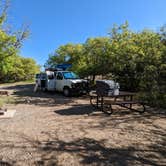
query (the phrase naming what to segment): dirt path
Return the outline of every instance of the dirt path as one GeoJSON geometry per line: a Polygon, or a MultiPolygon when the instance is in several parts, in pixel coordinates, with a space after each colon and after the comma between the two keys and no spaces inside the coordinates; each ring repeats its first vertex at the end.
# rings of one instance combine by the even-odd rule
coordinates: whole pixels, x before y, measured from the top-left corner
{"type": "Polygon", "coordinates": [[[165,111],[158,113],[154,110],[150,110],[143,115],[125,110],[116,110],[111,117],[100,112],[95,112],[89,103],[88,97],[66,98],[60,94],[50,93],[33,93],[33,86],[30,84],[24,85],[8,86],[4,88],[10,91],[17,100],[17,105],[8,105],[5,107],[17,109],[15,116],[11,119],[0,119],[0,166],[8,166],[12,165],[21,166],[45,165],[52,166],[81,166],[85,165],[94,166],[108,166],[113,165],[117,166],[138,165],[166,165],[166,116],[165,111]]]}

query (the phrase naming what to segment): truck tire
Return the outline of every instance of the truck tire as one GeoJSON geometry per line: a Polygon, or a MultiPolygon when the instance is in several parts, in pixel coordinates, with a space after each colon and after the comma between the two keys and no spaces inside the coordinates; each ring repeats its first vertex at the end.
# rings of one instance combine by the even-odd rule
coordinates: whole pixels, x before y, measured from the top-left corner
{"type": "Polygon", "coordinates": [[[63,92],[64,96],[69,97],[70,95],[70,89],[68,87],[64,87],[63,92]]]}

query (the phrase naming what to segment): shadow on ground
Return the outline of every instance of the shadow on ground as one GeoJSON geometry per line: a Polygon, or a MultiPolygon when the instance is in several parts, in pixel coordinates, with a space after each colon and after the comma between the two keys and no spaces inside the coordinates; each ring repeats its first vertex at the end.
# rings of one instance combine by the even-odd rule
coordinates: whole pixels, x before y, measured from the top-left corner
{"type": "Polygon", "coordinates": [[[0,160],[0,166],[12,166],[10,163],[6,162],[0,160]]]}
{"type": "Polygon", "coordinates": [[[102,166],[111,165],[119,166],[138,165],[157,165],[159,161],[158,155],[156,155],[156,153],[163,157],[165,149],[159,148],[159,146],[155,145],[151,146],[151,148],[145,148],[143,149],[137,148],[130,146],[126,148],[115,148],[107,147],[104,145],[104,141],[97,141],[93,139],[85,138],[83,139],[76,140],[72,142],[55,141],[49,142],[48,142],[43,146],[41,150],[47,152],[41,157],[43,158],[42,162],[44,163],[47,158],[47,154],[50,154],[50,160],[54,159],[55,161],[55,156],[59,153],[65,152],[73,156],[75,156],[75,155],[80,159],[80,163],[84,165],[92,165],[99,166],[104,165],[102,166]]]}
{"type": "MultiPolygon", "coordinates": [[[[165,129],[164,125],[163,128],[154,123],[154,120],[164,120],[166,114],[157,114],[152,112],[148,112],[143,115],[136,113],[124,111],[118,111],[112,116],[100,116],[100,122],[98,119],[98,123],[95,127],[87,124],[84,130],[88,129],[88,131],[93,130],[99,131],[103,130],[107,128],[112,129],[116,128],[122,130],[124,134],[128,134],[131,132],[137,133],[139,136],[141,132],[143,132],[143,136],[150,139],[148,143],[144,142],[138,142],[135,144],[129,143],[124,146],[118,146],[114,144],[112,146],[111,141],[112,137],[110,136],[109,145],[106,139],[96,139],[94,134],[94,138],[89,138],[88,136],[84,136],[80,138],[76,138],[69,141],[60,140],[56,130],[42,132],[44,137],[49,138],[44,141],[41,141],[40,138],[36,139],[30,138],[22,133],[18,134],[18,138],[22,138],[22,142],[16,142],[14,145],[12,141],[5,140],[0,142],[0,147],[1,151],[6,150],[13,151],[11,150],[16,149],[24,152],[23,156],[27,153],[32,155],[29,161],[34,163],[30,165],[36,165],[40,166],[49,165],[69,165],[102,166],[133,166],[146,165],[157,166],[166,164],[166,148],[165,129]],[[147,128],[133,127],[134,123],[139,124],[143,123],[147,128]],[[36,153],[38,157],[36,158],[32,153],[36,153]],[[124,126],[118,126],[122,124],[124,126]],[[123,115],[122,117],[121,112],[123,115]]],[[[77,106],[78,108],[73,111],[73,108],[66,110],[59,110],[58,113],[65,116],[74,115],[78,115],[86,114],[89,109],[89,106],[85,105],[82,113],[82,107],[77,106]]],[[[24,159],[18,161],[13,159],[13,161],[6,161],[6,165],[8,166],[16,164],[19,162],[25,163],[24,159]]],[[[2,166],[5,161],[0,161],[0,163],[2,166]]],[[[88,116],[88,118],[97,118],[92,116],[88,116]]],[[[19,158],[25,158],[20,155],[19,158]]],[[[82,126],[80,123],[80,130],[82,126]]]]}
{"type": "Polygon", "coordinates": [[[108,128],[110,126],[114,127],[118,126],[122,124],[129,124],[131,125],[126,125],[131,128],[132,128],[132,126],[131,124],[136,123],[140,124],[142,123],[150,126],[153,125],[153,121],[155,121],[157,119],[165,119],[166,117],[166,113],[165,111],[161,112],[154,110],[151,107],[150,109],[145,112],[146,113],[140,114],[137,112],[130,111],[125,109],[118,109],[110,116],[106,115],[101,119],[99,124],[94,127],[95,128],[103,129],[104,128],[108,128]]]}
{"type": "Polygon", "coordinates": [[[116,106],[113,109],[113,113],[109,115],[102,112],[101,112],[99,108],[98,109],[91,106],[93,105],[89,104],[71,104],[71,107],[70,107],[63,109],[55,110],[54,112],[57,114],[65,116],[80,115],[88,114],[92,116],[100,115],[98,114],[92,114],[97,112],[102,114],[109,118],[109,117],[113,120],[121,120],[129,122],[130,121],[141,120],[139,121],[143,120],[153,117],[166,117],[166,111],[164,110],[155,109],[148,107],[144,113],[140,113],[132,110],[121,108],[123,107],[116,106]]]}
{"type": "MultiPolygon", "coordinates": [[[[130,111],[121,109],[117,110],[110,116],[105,116],[101,113],[99,119],[95,119],[95,122],[98,121],[98,124],[94,126],[90,124],[87,128],[93,130],[101,130],[115,128],[119,129],[122,128],[128,135],[128,132],[143,133],[145,137],[152,139],[151,143],[147,144],[143,142],[138,143],[132,146],[132,145],[125,147],[115,148],[106,146],[105,140],[98,141],[94,139],[86,138],[76,140],[72,142],[68,142],[58,141],[47,142],[41,150],[47,151],[54,156],[53,152],[65,152],[70,154],[74,156],[75,154],[81,158],[80,163],[84,165],[106,166],[109,165],[117,166],[140,165],[150,165],[155,166],[162,165],[166,165],[166,134],[164,124],[161,128],[159,123],[155,122],[155,120],[164,121],[166,117],[166,111],[157,112],[159,111],[154,109],[149,108],[144,114],[140,114],[135,112],[130,111]],[[144,128],[146,125],[147,129],[139,127],[137,128],[134,124],[143,124],[144,128]]],[[[90,111],[89,106],[79,106],[60,110],[54,112],[64,116],[77,115],[90,114],[90,118],[96,118],[92,112],[90,111]]],[[[44,158],[48,158],[44,155],[43,158],[43,163],[45,162],[44,158]]]]}
{"type": "MultiPolygon", "coordinates": [[[[117,166],[150,165],[152,166],[163,165],[165,164],[165,155],[166,151],[165,146],[166,145],[164,139],[160,142],[156,142],[156,143],[149,146],[139,147],[130,146],[126,147],[117,148],[109,147],[105,145],[105,140],[98,141],[91,138],[87,138],[77,139],[70,142],[66,142],[62,141],[57,138],[51,137],[52,141],[43,142],[27,139],[28,143],[30,143],[32,147],[28,146],[28,147],[16,145],[7,148],[17,148],[24,149],[32,151],[36,151],[40,157],[40,160],[33,159],[34,164],[42,166],[43,165],[73,165],[71,164],[77,165],[82,164],[80,165],[103,166],[109,166],[107,165],[117,166]]],[[[11,163],[17,163],[17,161],[12,161],[11,163]]],[[[2,165],[6,162],[0,162],[2,165]]],[[[11,164],[6,163],[7,166],[11,164]]],[[[0,146],[1,148],[5,148],[3,147],[0,146]]],[[[8,146],[7,144],[4,146],[8,146]]]]}
{"type": "Polygon", "coordinates": [[[36,97],[47,98],[47,97],[49,98],[54,95],[55,95],[55,92],[47,92],[47,93],[40,91],[40,90],[35,93],[33,90],[34,88],[34,84],[24,84],[26,85],[22,85],[8,86],[3,88],[3,89],[10,90],[14,90],[13,94],[19,97],[27,97],[25,96],[32,97],[36,97]]]}
{"type": "MultiPolygon", "coordinates": [[[[115,128],[120,130],[119,134],[128,134],[131,136],[135,134],[135,140],[136,144],[129,143],[122,147],[121,144],[117,144],[113,143],[113,136],[111,135],[104,140],[96,137],[88,137],[89,135],[82,136],[81,138],[76,138],[72,137],[73,133],[70,129],[69,134],[71,134],[72,140],[66,141],[59,139],[57,129],[53,129],[52,131],[44,132],[42,136],[46,138],[44,142],[40,137],[35,139],[30,138],[22,133],[16,133],[17,137],[22,140],[14,143],[12,139],[0,141],[0,146],[1,152],[6,150],[9,154],[13,154],[13,150],[17,150],[24,153],[19,153],[19,159],[15,158],[5,161],[0,158],[0,165],[17,165],[17,162],[22,162],[22,166],[25,161],[24,159],[26,152],[30,158],[27,162],[34,162],[29,164],[41,166],[48,165],[78,165],[101,166],[119,166],[152,165],[150,166],[166,165],[166,135],[164,123],[161,126],[160,122],[165,120],[166,117],[165,112],[158,112],[151,109],[143,114],[136,113],[131,111],[117,109],[111,116],[105,115],[101,112],[97,117],[93,112],[93,108],[89,105],[81,105],[72,103],[71,107],[66,109],[56,110],[55,113],[64,116],[91,114],[86,118],[91,118],[89,122],[83,120],[79,122],[77,128],[80,129],[91,132],[95,130],[96,132],[108,129],[112,130],[115,128]],[[136,140],[141,134],[143,134],[142,138],[146,137],[147,142],[139,142],[136,140]]],[[[36,105],[52,105],[48,102],[53,99],[54,94],[47,94],[42,96],[40,92],[32,95],[32,85],[21,86],[23,85],[14,87],[16,90],[14,94],[19,97],[30,100],[28,104],[34,104],[36,99],[36,105]],[[38,101],[39,97],[42,99],[38,101]]],[[[55,105],[73,102],[73,98],[68,99],[58,94],[51,103],[55,105]]],[[[67,120],[72,124],[73,119],[67,120]]],[[[64,129],[61,134],[66,131],[64,129]]]]}
{"type": "Polygon", "coordinates": [[[69,108],[65,109],[62,109],[54,111],[55,113],[61,115],[66,116],[81,115],[85,115],[85,114],[89,115],[93,113],[93,112],[97,112],[97,110],[94,110],[90,104],[89,105],[81,104],[83,105],[77,104],[79,105],[73,105],[69,108]]]}
{"type": "Polygon", "coordinates": [[[26,104],[31,105],[48,106],[54,106],[63,104],[67,104],[73,102],[73,98],[69,98],[65,97],[60,93],[54,92],[45,92],[39,91],[35,92],[33,91],[34,87],[34,84],[24,84],[26,85],[22,85],[8,86],[3,88],[3,89],[8,90],[13,90],[13,94],[16,98],[16,104],[26,104]]]}

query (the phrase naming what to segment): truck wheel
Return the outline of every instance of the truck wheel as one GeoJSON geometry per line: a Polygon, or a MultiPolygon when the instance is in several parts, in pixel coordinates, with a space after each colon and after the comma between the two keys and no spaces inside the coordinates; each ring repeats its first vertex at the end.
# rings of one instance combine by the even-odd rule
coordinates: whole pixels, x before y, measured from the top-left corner
{"type": "Polygon", "coordinates": [[[70,96],[70,89],[67,87],[66,86],[63,90],[64,97],[65,96],[67,97],[70,96]]]}

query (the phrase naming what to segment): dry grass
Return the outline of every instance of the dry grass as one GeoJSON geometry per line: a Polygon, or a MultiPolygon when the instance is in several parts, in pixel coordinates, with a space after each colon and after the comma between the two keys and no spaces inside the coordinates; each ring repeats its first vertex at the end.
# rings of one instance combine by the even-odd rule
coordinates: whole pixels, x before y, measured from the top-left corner
{"type": "Polygon", "coordinates": [[[7,104],[15,104],[15,102],[16,102],[14,97],[12,96],[0,96],[0,107],[2,107],[7,104]]]}

